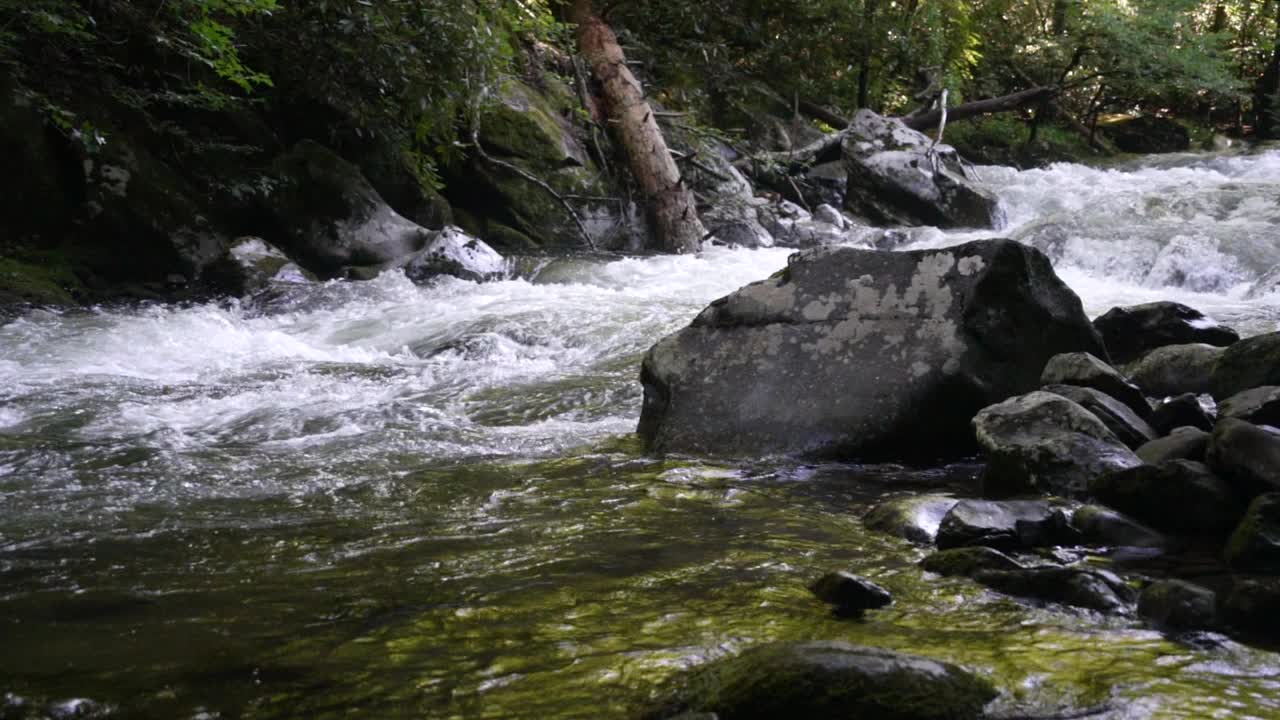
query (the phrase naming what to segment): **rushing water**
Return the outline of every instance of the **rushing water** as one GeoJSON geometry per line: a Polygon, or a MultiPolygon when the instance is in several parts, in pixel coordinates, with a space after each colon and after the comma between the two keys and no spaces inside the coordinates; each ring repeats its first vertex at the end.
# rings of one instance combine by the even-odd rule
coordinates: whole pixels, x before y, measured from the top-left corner
{"type": "MultiPolygon", "coordinates": [[[[1280,718],[1280,656],[1222,639],[1196,646],[1175,643],[1135,622],[1057,608],[1035,608],[982,591],[967,581],[927,578],[913,566],[923,551],[861,529],[861,512],[883,494],[927,488],[970,490],[978,468],[967,464],[933,471],[764,461],[743,465],[645,457],[631,436],[639,408],[638,359],[657,338],[684,325],[709,300],[781,268],[788,252],[711,250],[698,257],[554,260],[521,279],[480,285],[451,280],[420,288],[393,274],[365,283],[320,285],[262,307],[233,304],[31,313],[0,328],[0,695],[0,717],[70,716],[94,708],[125,718],[401,717],[625,717],[680,667],[767,639],[843,639],[946,658],[991,676],[1004,692],[996,709],[1011,713],[1106,705],[1107,717],[1280,718]],[[834,567],[873,576],[895,592],[897,604],[861,623],[833,619],[804,589],[809,580],[834,567]]],[[[1046,249],[1093,314],[1118,303],[1177,298],[1251,333],[1280,329],[1280,296],[1242,300],[1250,282],[1280,260],[1280,152],[1233,156],[1181,156],[1124,168],[983,169],[1010,211],[1008,234],[1046,249]]],[[[913,233],[914,246],[938,246],[970,237],[927,229],[913,233]]]]}

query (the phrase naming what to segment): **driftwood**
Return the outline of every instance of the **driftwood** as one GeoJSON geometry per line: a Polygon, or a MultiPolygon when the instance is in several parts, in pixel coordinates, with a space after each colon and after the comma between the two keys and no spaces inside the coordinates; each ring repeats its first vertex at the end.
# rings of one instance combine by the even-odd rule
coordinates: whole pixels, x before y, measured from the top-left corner
{"type": "MultiPolygon", "coordinates": [[[[980,115],[1009,111],[1055,97],[1060,92],[1056,86],[1039,86],[998,97],[968,102],[945,109],[945,113],[952,122],[980,115]]],[[[928,130],[936,126],[942,121],[944,109],[935,109],[924,112],[917,112],[901,118],[907,127],[920,131],[928,130]]]]}

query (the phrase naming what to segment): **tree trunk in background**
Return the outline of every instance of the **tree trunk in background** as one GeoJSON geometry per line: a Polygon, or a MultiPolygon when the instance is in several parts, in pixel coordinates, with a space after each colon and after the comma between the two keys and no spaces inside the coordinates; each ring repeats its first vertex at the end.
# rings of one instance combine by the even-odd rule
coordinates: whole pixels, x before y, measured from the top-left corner
{"type": "Polygon", "coordinates": [[[630,169],[640,189],[657,240],[662,249],[678,253],[697,251],[706,232],[698,216],[692,194],[683,183],[679,170],[669,151],[652,110],[644,98],[642,88],[627,66],[624,54],[613,31],[595,12],[591,0],[573,0],[570,10],[570,20],[576,24],[578,45],[594,76],[603,88],[605,112],[626,154],[630,169]]]}

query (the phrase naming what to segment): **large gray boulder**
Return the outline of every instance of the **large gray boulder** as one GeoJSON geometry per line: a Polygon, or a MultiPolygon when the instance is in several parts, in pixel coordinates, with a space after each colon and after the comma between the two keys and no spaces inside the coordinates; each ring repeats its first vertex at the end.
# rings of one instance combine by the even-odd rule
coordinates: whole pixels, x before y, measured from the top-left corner
{"type": "Polygon", "coordinates": [[[979,185],[966,169],[954,147],[935,143],[932,139],[907,127],[898,119],[886,118],[864,109],[855,115],[843,141],[842,154],[848,178],[844,206],[857,215],[889,225],[930,225],[942,227],[998,228],[1004,224],[1004,214],[995,196],[979,185]]]}
{"type": "Polygon", "coordinates": [[[1017,397],[984,409],[972,420],[979,444],[985,452],[988,462],[982,477],[983,493],[991,498],[1031,492],[1051,493],[1067,496],[1081,496],[1093,478],[1142,464],[1140,459],[1110,431],[1097,417],[1073,401],[1056,394],[1040,391],[1017,397]]]}
{"type": "Polygon", "coordinates": [[[304,267],[323,277],[338,277],[349,266],[381,266],[407,257],[426,246],[430,235],[427,230],[400,215],[387,204],[357,168],[320,144],[307,140],[299,143],[275,164],[279,185],[269,199],[277,223],[284,231],[283,248],[304,267]]]}
{"type": "Polygon", "coordinates": [[[1179,303],[1164,301],[1126,307],[1115,307],[1093,321],[1101,334],[1113,361],[1119,363],[1128,362],[1153,349],[1170,345],[1197,344],[1225,347],[1239,340],[1239,335],[1232,329],[1221,325],[1194,308],[1179,303]]]}
{"type": "Polygon", "coordinates": [[[645,717],[666,718],[681,712],[712,712],[721,720],[782,720],[786,718],[874,718],[886,720],[965,720],[982,718],[985,705],[997,696],[989,682],[956,666],[926,658],[839,642],[807,642],[799,643],[776,643],[753,647],[735,656],[692,670],[672,699],[645,717]]]}
{"type": "Polygon", "coordinates": [[[1263,386],[1280,385],[1280,331],[1248,338],[1233,345],[1223,353],[1213,372],[1212,379],[1212,393],[1215,399],[1222,400],[1243,391],[1263,386]]]}
{"type": "Polygon", "coordinates": [[[645,397],[638,430],[650,450],[756,456],[765,453],[799,453],[822,456],[930,458],[973,450],[969,421],[980,408],[1037,387],[1041,368],[1051,356],[1072,350],[1101,351],[1101,342],[1082,311],[1079,299],[1055,274],[1043,254],[1012,241],[987,240],[939,250],[888,252],[842,248],[818,249],[794,254],[785,270],[712,303],[688,327],[660,341],[645,355],[641,375],[645,397]]]}

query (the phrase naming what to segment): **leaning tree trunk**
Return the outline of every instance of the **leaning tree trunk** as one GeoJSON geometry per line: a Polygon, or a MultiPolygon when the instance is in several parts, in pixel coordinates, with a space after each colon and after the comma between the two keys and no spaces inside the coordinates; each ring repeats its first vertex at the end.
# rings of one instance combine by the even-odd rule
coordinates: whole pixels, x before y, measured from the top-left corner
{"type": "Polygon", "coordinates": [[[577,26],[577,38],[582,53],[603,90],[605,110],[624,150],[632,173],[642,193],[648,215],[660,247],[671,252],[697,252],[706,232],[697,214],[692,194],[684,184],[677,166],[668,149],[653,112],[644,98],[641,86],[627,67],[624,54],[612,29],[595,13],[591,0],[573,0],[569,17],[577,26]]]}

